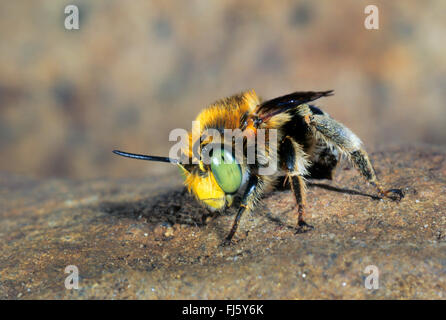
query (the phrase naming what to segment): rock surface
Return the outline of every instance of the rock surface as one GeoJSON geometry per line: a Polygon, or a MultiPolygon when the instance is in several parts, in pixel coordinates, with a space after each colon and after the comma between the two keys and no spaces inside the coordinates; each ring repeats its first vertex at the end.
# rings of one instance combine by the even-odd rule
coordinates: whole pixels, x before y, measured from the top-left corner
{"type": "Polygon", "coordinates": [[[308,187],[308,222],[315,226],[315,230],[302,234],[294,234],[294,200],[289,190],[275,191],[267,195],[257,211],[243,217],[234,245],[225,248],[218,245],[232,224],[234,210],[207,220],[206,226],[201,224],[201,216],[207,213],[182,189],[180,178],[172,175],[126,180],[103,180],[79,181],[57,180],[34,180],[7,174],[0,174],[0,299],[54,298],[59,299],[216,299],[236,298],[247,299],[340,299],[413,298],[446,299],[446,217],[445,213],[446,169],[446,150],[428,146],[390,147],[370,155],[384,186],[404,189],[406,196],[400,203],[373,199],[374,190],[366,185],[356,171],[345,165],[339,168],[334,181],[316,181],[308,187]],[[76,265],[79,271],[79,289],[67,290],[64,285],[67,265],[76,265]],[[364,270],[370,264],[379,268],[379,290],[366,289],[364,283],[368,274],[364,270]]]}

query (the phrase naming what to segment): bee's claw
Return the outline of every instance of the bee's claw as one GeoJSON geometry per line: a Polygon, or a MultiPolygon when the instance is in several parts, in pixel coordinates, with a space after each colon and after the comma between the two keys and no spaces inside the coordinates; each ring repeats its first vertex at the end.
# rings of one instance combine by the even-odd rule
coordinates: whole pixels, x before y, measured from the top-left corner
{"type": "Polygon", "coordinates": [[[296,231],[296,235],[297,234],[305,233],[314,229],[314,226],[308,224],[304,221],[302,220],[298,222],[298,226],[296,231]]]}
{"type": "Polygon", "coordinates": [[[401,201],[404,197],[404,192],[400,189],[389,189],[389,190],[381,192],[380,195],[381,199],[382,198],[386,197],[394,201],[401,201]]]}
{"type": "Polygon", "coordinates": [[[221,242],[220,246],[223,247],[227,247],[234,244],[236,243],[231,240],[233,239],[226,238],[221,242]]]}

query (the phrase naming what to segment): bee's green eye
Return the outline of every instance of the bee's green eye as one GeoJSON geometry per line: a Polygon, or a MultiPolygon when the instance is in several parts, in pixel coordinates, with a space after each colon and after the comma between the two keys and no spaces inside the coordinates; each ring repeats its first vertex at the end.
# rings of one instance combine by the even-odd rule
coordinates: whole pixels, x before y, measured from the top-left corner
{"type": "Polygon", "coordinates": [[[236,192],[239,188],[241,184],[242,180],[242,175],[241,171],[240,166],[230,152],[224,149],[214,149],[211,159],[211,169],[214,176],[217,182],[222,189],[226,193],[232,193],[236,192]]]}

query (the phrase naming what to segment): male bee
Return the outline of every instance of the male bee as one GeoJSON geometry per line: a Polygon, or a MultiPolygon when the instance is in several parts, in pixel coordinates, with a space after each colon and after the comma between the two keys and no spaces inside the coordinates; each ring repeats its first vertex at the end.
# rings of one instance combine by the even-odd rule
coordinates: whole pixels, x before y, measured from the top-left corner
{"type": "MultiPolygon", "coordinates": [[[[386,197],[398,201],[402,199],[404,195],[400,189],[385,190],[378,181],[373,167],[360,139],[349,129],[316,106],[308,103],[320,98],[332,95],[334,91],[308,92],[296,92],[260,103],[255,91],[251,90],[217,101],[201,112],[196,119],[200,126],[188,134],[188,147],[181,149],[181,160],[177,159],[129,153],[116,150],[112,152],[122,156],[144,160],[170,162],[178,165],[184,177],[184,184],[197,200],[211,211],[221,211],[231,206],[235,195],[239,197],[239,208],[230,231],[225,239],[224,243],[230,243],[237,229],[240,219],[245,212],[253,211],[264,193],[282,177],[289,185],[296,200],[297,230],[302,233],[314,228],[305,222],[305,179],[332,179],[335,170],[342,156],[352,162],[366,180],[375,187],[380,198],[386,197]],[[243,136],[245,143],[242,149],[242,157],[237,157],[225,147],[213,147],[211,151],[207,150],[210,160],[205,162],[200,153],[213,143],[213,138],[204,133],[211,128],[222,136],[225,129],[239,129],[243,136]],[[267,142],[264,146],[263,156],[267,161],[256,161],[249,163],[246,158],[248,150],[246,143],[247,138],[256,138],[262,130],[276,130],[276,144],[267,142]],[[262,174],[261,170],[268,161],[277,163],[277,170],[272,174],[262,174]],[[277,148],[277,156],[273,157],[272,147],[277,148]]],[[[233,145],[234,141],[224,141],[225,145],[233,145]]]]}

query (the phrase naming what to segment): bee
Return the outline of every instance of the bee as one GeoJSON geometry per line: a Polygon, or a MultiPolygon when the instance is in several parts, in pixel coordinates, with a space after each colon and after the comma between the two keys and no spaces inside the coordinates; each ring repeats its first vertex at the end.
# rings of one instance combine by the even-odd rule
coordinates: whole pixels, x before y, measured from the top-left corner
{"type": "MultiPolygon", "coordinates": [[[[388,198],[398,202],[405,196],[400,189],[391,189],[385,190],[378,180],[374,169],[361,141],[352,131],[315,105],[310,103],[320,98],[333,95],[333,90],[315,92],[311,91],[296,92],[261,102],[253,89],[216,101],[201,112],[196,119],[200,125],[187,134],[188,145],[180,151],[182,161],[178,159],[130,153],[117,150],[112,152],[125,157],[153,161],[169,162],[178,166],[184,178],[184,184],[197,200],[212,212],[220,212],[236,203],[232,200],[238,197],[238,210],[231,229],[222,244],[229,244],[237,230],[240,220],[244,213],[253,211],[266,191],[272,189],[281,178],[290,186],[296,202],[297,232],[305,232],[315,228],[305,222],[306,200],[306,179],[331,179],[342,156],[351,162],[365,179],[369,183],[375,187],[379,198],[388,198]],[[222,136],[225,129],[240,130],[244,138],[242,157],[237,158],[232,151],[222,147],[213,147],[209,154],[209,161],[204,161],[200,156],[208,146],[213,145],[214,138],[204,133],[211,128],[222,136]],[[261,131],[276,130],[276,143],[268,142],[264,144],[263,161],[247,162],[246,138],[258,138],[261,131]],[[276,169],[273,174],[262,174],[262,170],[268,162],[276,163],[276,169]],[[273,157],[272,147],[277,149],[276,157],[273,157]]],[[[223,142],[233,146],[234,140],[223,142]]]]}

